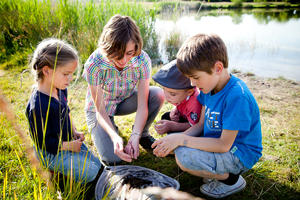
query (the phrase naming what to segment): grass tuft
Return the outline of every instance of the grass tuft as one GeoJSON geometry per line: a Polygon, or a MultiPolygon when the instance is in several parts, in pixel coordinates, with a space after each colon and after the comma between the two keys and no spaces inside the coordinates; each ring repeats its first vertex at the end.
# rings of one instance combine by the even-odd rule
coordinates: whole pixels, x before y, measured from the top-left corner
{"type": "MultiPolygon", "coordinates": [[[[55,187],[51,189],[39,172],[32,167],[26,151],[26,146],[32,143],[25,144],[14,129],[16,124],[25,133],[25,137],[29,138],[28,125],[24,112],[32,88],[33,78],[30,73],[21,73],[26,67],[28,56],[39,41],[46,37],[58,37],[66,40],[73,44],[80,52],[83,62],[97,46],[97,41],[104,25],[110,17],[116,13],[133,17],[139,26],[146,45],[144,49],[149,53],[151,58],[155,59],[158,54],[155,50],[157,44],[154,29],[155,9],[144,10],[140,4],[126,1],[100,1],[96,4],[92,1],[74,1],[62,0],[58,1],[44,0],[0,0],[1,27],[0,42],[1,49],[0,54],[0,91],[6,98],[16,116],[16,123],[12,124],[1,110],[0,115],[0,187],[2,192],[1,199],[83,199],[89,194],[93,194],[86,185],[75,184],[68,179],[57,174],[52,178],[52,182],[55,187]],[[62,179],[64,190],[59,189],[59,179],[62,179]]],[[[241,79],[245,80],[256,98],[260,107],[263,136],[263,156],[253,169],[245,174],[247,185],[246,189],[239,193],[233,195],[229,198],[235,200],[248,199],[299,199],[300,193],[300,169],[299,165],[300,157],[299,149],[300,129],[300,86],[298,82],[287,80],[281,77],[274,79],[264,79],[248,74],[244,74],[237,70],[233,70],[241,79]]],[[[174,157],[158,158],[142,150],[139,159],[130,164],[143,166],[156,170],[176,179],[180,182],[181,186],[180,190],[205,198],[207,198],[198,191],[203,179],[184,173],[177,167],[174,157]]],[[[80,77],[69,89],[69,104],[72,116],[79,130],[87,133],[86,138],[86,145],[96,152],[85,122],[84,105],[87,83],[80,77]]],[[[134,114],[117,118],[116,122],[122,131],[122,137],[127,141],[131,131],[131,126],[134,120],[134,114]]],[[[164,112],[171,110],[172,105],[165,103],[154,122],[158,121],[164,112]]],[[[181,41],[175,33],[169,42],[175,46],[181,41]]],[[[151,126],[150,131],[154,137],[161,138],[151,126]]],[[[281,15],[280,19],[285,20],[287,16],[281,15]]],[[[150,85],[157,85],[152,79],[150,85]]],[[[153,68],[153,75],[158,69],[153,68]]],[[[180,7],[177,3],[174,8],[180,7]]]]}
{"type": "Polygon", "coordinates": [[[158,53],[155,49],[157,42],[157,38],[154,27],[155,8],[145,10],[140,3],[136,3],[123,0],[119,1],[115,0],[111,1],[107,0],[96,2],[92,0],[85,1],[73,0],[62,0],[58,1],[46,0],[2,0],[0,3],[0,14],[2,17],[0,23],[2,33],[0,36],[0,46],[4,48],[0,52],[0,64],[2,61],[2,68],[8,68],[24,65],[25,60],[22,55],[28,55],[28,52],[32,52],[34,47],[43,39],[50,37],[55,37],[66,40],[76,47],[80,54],[82,59],[86,60],[91,53],[97,48],[98,39],[104,26],[111,17],[116,14],[127,15],[133,18],[140,29],[142,37],[144,41],[145,49],[149,53],[151,58],[158,57],[158,53]],[[15,62],[22,62],[16,65],[15,62]],[[25,51],[26,53],[19,54],[25,51]]]}
{"type": "MultiPolygon", "coordinates": [[[[263,137],[263,157],[252,169],[244,175],[247,182],[247,188],[239,193],[232,195],[229,199],[298,199],[300,192],[299,147],[300,113],[300,85],[293,81],[278,79],[264,79],[254,76],[247,76],[247,74],[239,73],[236,75],[245,81],[256,98],[260,107],[263,137]]],[[[46,184],[32,168],[23,150],[24,146],[17,136],[12,127],[3,114],[0,113],[0,135],[2,139],[0,143],[0,148],[3,153],[0,157],[0,182],[2,191],[7,191],[1,196],[7,199],[35,199],[34,194],[45,199],[54,199],[58,196],[55,191],[49,190],[46,184]],[[25,177],[24,172],[19,166],[21,161],[25,171],[28,176],[28,181],[25,177]],[[20,160],[18,161],[15,151],[18,153],[20,160]],[[12,188],[13,193],[8,191],[12,188]]],[[[17,116],[17,122],[23,130],[29,130],[24,112],[34,79],[30,73],[24,73],[22,88],[19,87],[21,78],[20,73],[16,70],[5,71],[0,80],[0,88],[8,100],[12,105],[13,109],[17,116]]],[[[177,167],[174,157],[158,158],[142,150],[139,159],[130,164],[137,165],[156,170],[176,179],[180,182],[181,186],[180,190],[187,192],[195,196],[206,197],[200,193],[199,188],[202,183],[202,179],[183,172],[177,167]]],[[[78,130],[86,132],[86,143],[96,154],[96,150],[92,143],[90,134],[88,134],[85,120],[84,105],[87,83],[80,77],[69,89],[69,95],[70,99],[69,103],[73,120],[77,126],[78,130]]],[[[60,193],[63,199],[81,199],[89,193],[87,187],[74,184],[70,190],[70,184],[66,179],[65,183],[66,191],[72,191],[72,193],[60,191],[60,193]]],[[[122,137],[127,141],[129,137],[132,123],[134,119],[134,114],[126,116],[118,116],[115,121],[122,131],[122,137]]],[[[162,114],[172,108],[172,104],[164,103],[163,107],[156,118],[154,123],[159,120],[162,114]]],[[[151,126],[150,131],[154,137],[159,138],[160,137],[151,126]]],[[[154,68],[152,74],[156,72],[158,68],[154,68]]],[[[151,81],[152,85],[156,83],[151,81]]],[[[26,131],[27,135],[30,133],[26,131]]]]}

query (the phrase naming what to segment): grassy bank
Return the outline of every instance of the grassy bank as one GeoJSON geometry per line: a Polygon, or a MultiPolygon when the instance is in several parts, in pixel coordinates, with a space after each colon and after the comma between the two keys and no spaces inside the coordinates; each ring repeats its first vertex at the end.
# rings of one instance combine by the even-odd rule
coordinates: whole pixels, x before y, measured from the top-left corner
{"type": "MultiPolygon", "coordinates": [[[[219,2],[197,1],[176,1],[178,0],[170,1],[158,1],[160,0],[153,2],[152,5],[154,4],[158,4],[159,5],[159,9],[170,8],[170,7],[175,8],[179,8],[188,7],[195,10],[201,9],[205,10],[220,9],[242,9],[240,8],[247,9],[261,8],[265,9],[276,8],[280,9],[287,8],[298,8],[300,7],[300,3],[280,2],[247,2],[240,0],[234,0],[231,2],[219,2]]],[[[150,5],[150,3],[147,4],[150,5]]]]}
{"type": "MultiPolygon", "coordinates": [[[[218,16],[220,13],[237,17],[243,15],[240,9],[234,9],[234,3],[213,3],[194,1],[158,1],[150,2],[146,1],[116,0],[111,1],[107,0],[85,0],[87,1],[73,0],[2,0],[0,3],[0,28],[1,32],[0,37],[0,68],[5,69],[9,69],[15,66],[23,66],[27,63],[28,55],[32,52],[34,47],[43,39],[49,37],[57,37],[66,40],[74,46],[79,52],[82,60],[85,61],[97,46],[97,42],[104,26],[110,17],[118,13],[122,15],[127,15],[132,17],[140,28],[144,44],[144,48],[152,59],[153,63],[160,63],[161,59],[158,50],[159,40],[154,28],[156,16],[159,12],[163,12],[172,13],[176,16],[184,12],[197,12],[198,16],[209,15],[218,16]]],[[[291,18],[299,18],[299,4],[293,4],[277,2],[257,3],[248,3],[244,2],[241,7],[253,8],[257,9],[249,9],[249,12],[254,13],[254,17],[261,21],[266,22],[273,19],[280,22],[289,20],[291,18]],[[282,8],[295,8],[296,9],[290,9],[283,12],[282,8]],[[276,8],[282,9],[279,12],[276,8]]],[[[169,54],[175,54],[172,50],[167,49],[169,54]]],[[[20,67],[20,72],[24,69],[20,67]]],[[[174,39],[177,36],[175,32],[174,39]]]]}
{"type": "MultiPolygon", "coordinates": [[[[247,74],[243,74],[236,72],[236,75],[246,81],[257,100],[260,108],[263,136],[263,156],[253,169],[246,173],[247,186],[245,190],[230,197],[230,199],[299,199],[300,193],[299,149],[300,115],[300,86],[298,82],[289,81],[282,78],[274,79],[265,79],[253,76],[251,73],[247,74]]],[[[36,173],[30,165],[24,150],[24,145],[16,134],[11,125],[2,113],[0,113],[0,134],[1,140],[0,147],[1,151],[0,162],[0,186],[2,199],[40,199],[39,195],[44,199],[56,199],[57,193],[47,187],[45,182],[36,173]]],[[[17,70],[3,71],[0,71],[0,90],[6,97],[17,117],[18,124],[28,137],[28,127],[24,112],[27,101],[30,95],[31,87],[33,83],[33,78],[31,74],[25,72],[22,76],[17,70]]],[[[207,198],[200,193],[199,188],[202,183],[201,179],[180,171],[175,164],[174,158],[170,157],[164,158],[158,158],[143,151],[138,160],[130,164],[147,167],[158,171],[175,178],[180,182],[181,186],[180,190],[205,198],[207,198]]],[[[86,88],[86,82],[80,78],[77,83],[75,83],[69,88],[70,98],[69,103],[72,115],[79,130],[86,132],[87,144],[96,153],[95,148],[92,143],[91,138],[87,131],[84,114],[84,103],[86,88]]],[[[125,117],[117,117],[116,122],[122,131],[122,135],[126,141],[129,136],[134,116],[133,114],[125,117]]],[[[156,120],[160,118],[161,114],[173,107],[169,104],[165,103],[156,120]]],[[[68,196],[68,192],[61,194],[64,199],[81,199],[82,195],[78,194],[77,198],[68,196]]],[[[155,137],[161,137],[155,133],[152,126],[151,131],[155,137]]],[[[76,190],[72,189],[72,194],[76,196],[76,190]]],[[[151,84],[155,84],[152,80],[151,84]]]]}
{"type": "Polygon", "coordinates": [[[116,14],[126,15],[132,17],[136,22],[140,29],[142,37],[144,41],[144,47],[153,59],[157,57],[156,44],[157,44],[153,26],[154,24],[155,8],[147,9],[143,8],[142,4],[138,4],[122,0],[111,0],[96,1],[90,0],[86,1],[74,0],[60,0],[56,1],[48,0],[2,0],[0,3],[0,17],[1,15],[0,26],[1,31],[0,38],[0,63],[6,70],[15,65],[26,64],[28,53],[32,52],[38,42],[47,37],[55,37],[67,40],[71,44],[76,47],[84,61],[96,48],[101,33],[104,26],[111,17],[116,14]]]}
{"type": "MultiPolygon", "coordinates": [[[[5,96],[17,118],[15,124],[8,121],[4,113],[0,111],[0,199],[56,199],[60,196],[64,199],[83,199],[88,192],[93,197],[92,192],[74,185],[68,188],[65,193],[59,193],[52,187],[45,182],[48,178],[43,176],[32,167],[25,147],[31,145],[28,130],[28,126],[24,112],[30,94],[33,81],[32,75],[27,72],[21,73],[26,67],[28,56],[39,41],[44,38],[49,36],[62,38],[70,42],[78,49],[83,63],[96,47],[98,38],[104,25],[111,16],[117,13],[130,16],[134,18],[141,30],[145,45],[145,49],[153,60],[157,55],[157,43],[153,28],[155,17],[158,6],[163,7],[163,3],[168,4],[166,1],[159,3],[144,2],[138,5],[133,1],[111,1],[105,0],[98,4],[88,1],[84,4],[78,1],[59,0],[56,4],[52,5],[51,1],[29,0],[1,0],[0,5],[0,33],[0,92],[5,96]],[[13,127],[17,124],[25,135],[26,141],[19,137],[13,127]]],[[[234,200],[247,199],[300,199],[300,155],[299,147],[300,131],[300,83],[287,80],[283,78],[271,79],[266,79],[253,76],[251,73],[243,74],[236,72],[236,75],[246,81],[257,100],[260,108],[263,134],[263,156],[253,169],[246,173],[247,186],[244,191],[234,195],[229,198],[234,200]]],[[[198,190],[203,180],[178,170],[173,157],[159,158],[142,151],[141,156],[131,164],[147,167],[158,171],[177,179],[181,185],[180,190],[205,198],[198,190]]],[[[87,83],[80,79],[69,88],[69,104],[72,116],[78,129],[86,133],[86,144],[96,153],[85,122],[84,107],[85,95],[87,83]]],[[[122,131],[123,137],[127,142],[135,115],[123,116],[115,120],[122,131]]],[[[227,3],[208,3],[204,5],[217,8],[225,8],[227,3]]],[[[165,103],[156,120],[166,111],[173,107],[169,104],[165,103]]],[[[151,132],[156,138],[160,137],[151,126],[151,132]]],[[[189,2],[194,5],[199,9],[199,2],[189,2]]],[[[180,4],[172,2],[172,5],[178,6],[180,4]]],[[[177,37],[172,39],[177,42],[177,37]]]]}

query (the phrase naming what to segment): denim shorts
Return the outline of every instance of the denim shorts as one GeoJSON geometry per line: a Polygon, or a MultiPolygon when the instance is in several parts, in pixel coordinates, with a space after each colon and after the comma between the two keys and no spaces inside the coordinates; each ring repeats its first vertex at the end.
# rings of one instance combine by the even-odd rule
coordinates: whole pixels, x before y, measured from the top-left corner
{"type": "Polygon", "coordinates": [[[204,151],[187,147],[179,147],[175,150],[175,154],[177,159],[183,167],[191,170],[200,171],[205,171],[216,174],[222,174],[226,173],[241,174],[248,170],[241,162],[237,156],[230,152],[223,153],[219,153],[209,152],[204,151]]]}

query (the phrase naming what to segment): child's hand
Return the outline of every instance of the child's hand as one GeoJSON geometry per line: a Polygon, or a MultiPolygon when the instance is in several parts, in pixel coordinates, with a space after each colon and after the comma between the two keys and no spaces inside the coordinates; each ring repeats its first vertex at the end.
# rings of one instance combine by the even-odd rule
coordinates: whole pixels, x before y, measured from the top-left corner
{"type": "Polygon", "coordinates": [[[178,108],[174,108],[173,111],[172,109],[169,115],[171,120],[177,122],[179,122],[180,114],[177,109],[178,108]]]}
{"type": "Polygon", "coordinates": [[[171,127],[172,121],[166,120],[161,120],[157,122],[158,123],[154,125],[154,127],[157,133],[161,135],[163,134],[171,131],[171,127]]]}
{"type": "Polygon", "coordinates": [[[82,132],[75,131],[74,134],[73,132],[74,138],[75,140],[80,139],[82,141],[86,140],[85,139],[84,133],[82,132]]]}
{"type": "Polygon", "coordinates": [[[152,145],[152,146],[150,147],[155,148],[152,153],[158,157],[164,157],[168,155],[170,153],[178,146],[179,146],[181,140],[182,134],[171,134],[173,135],[168,135],[160,139],[155,141],[152,145]]]}
{"type": "Polygon", "coordinates": [[[81,150],[82,141],[80,139],[76,139],[78,140],[74,140],[69,142],[63,142],[63,145],[62,150],[66,150],[74,152],[80,152],[81,150]]]}

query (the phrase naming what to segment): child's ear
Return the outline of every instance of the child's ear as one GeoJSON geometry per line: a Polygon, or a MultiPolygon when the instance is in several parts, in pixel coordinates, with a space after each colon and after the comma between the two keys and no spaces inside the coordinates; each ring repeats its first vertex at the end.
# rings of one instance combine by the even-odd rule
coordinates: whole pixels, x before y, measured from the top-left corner
{"type": "Polygon", "coordinates": [[[48,66],[44,66],[42,69],[43,75],[45,76],[49,76],[51,73],[51,68],[48,66]]]}
{"type": "Polygon", "coordinates": [[[188,96],[191,96],[194,92],[194,88],[192,88],[188,90],[188,96]]]}
{"type": "Polygon", "coordinates": [[[215,72],[217,73],[221,73],[223,71],[224,67],[222,62],[218,61],[215,63],[214,69],[215,67],[215,72]]]}

